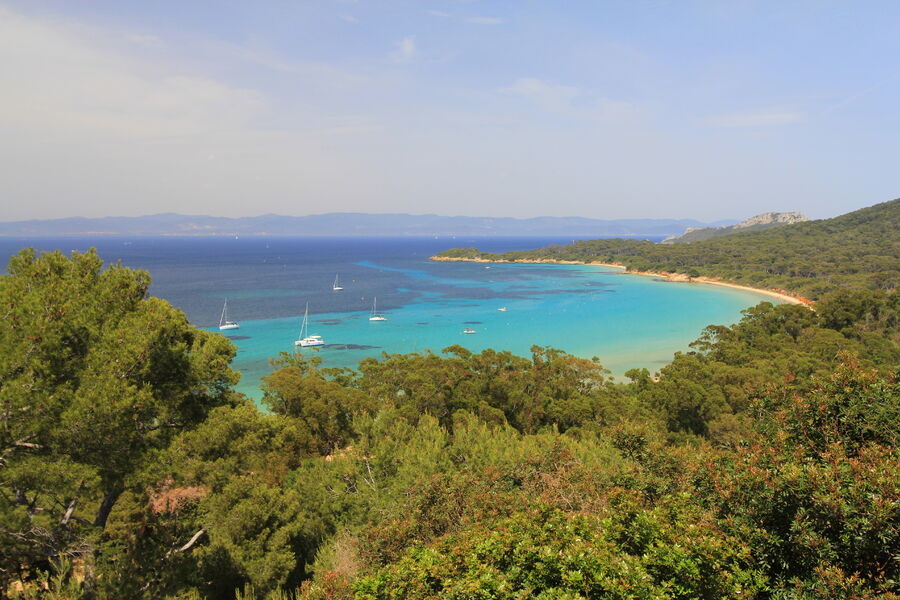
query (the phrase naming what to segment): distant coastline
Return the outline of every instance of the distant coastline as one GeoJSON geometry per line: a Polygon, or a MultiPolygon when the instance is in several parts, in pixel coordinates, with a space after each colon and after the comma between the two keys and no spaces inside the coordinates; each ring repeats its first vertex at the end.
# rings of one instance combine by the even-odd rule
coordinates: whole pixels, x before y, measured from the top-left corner
{"type": "Polygon", "coordinates": [[[534,260],[518,259],[514,261],[502,260],[493,260],[481,258],[449,257],[436,256],[429,257],[429,260],[440,262],[510,263],[537,264],[556,264],[602,266],[622,269],[623,273],[633,275],[651,276],[675,282],[711,284],[755,293],[778,299],[786,303],[812,307],[814,302],[806,298],[793,295],[785,290],[775,290],[758,288],[727,282],[717,278],[703,277],[690,277],[684,274],[674,273],[663,273],[647,271],[629,271],[626,266],[621,264],[594,261],[590,262],[547,259],[534,260]]]}
{"type": "MultiPolygon", "coordinates": [[[[564,237],[573,234],[569,232],[555,233],[486,233],[482,232],[470,233],[441,233],[435,234],[426,232],[368,233],[347,232],[341,233],[328,232],[324,233],[306,232],[292,234],[281,232],[256,231],[235,233],[231,232],[126,232],[104,231],[85,231],[54,233],[31,232],[7,233],[0,231],[0,238],[10,239],[39,237],[44,238],[72,238],[93,236],[107,238],[121,237],[138,238],[176,237],[185,238],[233,238],[237,237],[258,238],[378,238],[451,238],[459,237],[490,238],[564,237]]],[[[664,239],[664,235],[652,233],[617,233],[608,235],[602,234],[574,234],[578,239],[609,238],[631,238],[655,240],[652,238],[664,239]]]]}
{"type": "Polygon", "coordinates": [[[75,217],[7,222],[0,222],[0,236],[54,236],[58,235],[131,236],[326,236],[453,236],[500,237],[557,236],[577,238],[620,237],[668,237],[679,234],[687,228],[707,227],[727,224],[735,221],[706,223],[693,219],[641,218],[637,219],[601,219],[577,217],[540,217],[528,218],[447,216],[432,214],[419,215],[399,213],[329,213],[300,216],[267,214],[250,217],[226,217],[165,213],[132,217],[75,217]]]}

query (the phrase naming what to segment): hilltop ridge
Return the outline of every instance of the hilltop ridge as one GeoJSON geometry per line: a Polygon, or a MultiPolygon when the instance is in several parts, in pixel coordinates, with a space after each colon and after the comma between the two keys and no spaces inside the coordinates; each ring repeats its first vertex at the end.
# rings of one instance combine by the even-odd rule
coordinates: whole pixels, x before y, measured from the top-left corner
{"type": "Polygon", "coordinates": [[[759,230],[808,221],[809,219],[800,212],[766,212],[747,219],[737,224],[715,227],[698,228],[694,227],[687,227],[682,235],[668,237],[661,243],[679,243],[699,241],[733,233],[744,230],[759,230]]]}

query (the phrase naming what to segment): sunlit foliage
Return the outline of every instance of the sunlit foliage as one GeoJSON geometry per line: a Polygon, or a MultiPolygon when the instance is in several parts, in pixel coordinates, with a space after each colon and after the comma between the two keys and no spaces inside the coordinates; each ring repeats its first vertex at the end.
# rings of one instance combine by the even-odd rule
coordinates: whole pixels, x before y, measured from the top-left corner
{"type": "MultiPolygon", "coordinates": [[[[816,309],[759,303],[734,326],[711,326],[658,373],[635,369],[618,382],[597,362],[536,345],[528,358],[491,350],[475,354],[457,345],[436,353],[387,354],[350,369],[324,369],[318,359],[290,353],[273,359],[260,408],[231,390],[238,377],[227,366],[235,350],[225,338],[193,328],[166,302],[146,296],[148,275],[103,263],[96,255],[21,252],[0,286],[0,510],[0,595],[28,599],[125,598],[307,600],[431,598],[896,599],[900,549],[900,414],[898,306],[889,264],[851,274],[831,270],[816,309]]],[[[878,233],[862,210],[842,221],[811,223],[809,243],[826,227],[846,245],[851,226],[878,233]]],[[[888,224],[896,202],[871,208],[888,224]]],[[[836,250],[827,239],[816,242],[826,263],[836,250]]],[[[873,243],[867,257],[896,251],[873,243]]]]}

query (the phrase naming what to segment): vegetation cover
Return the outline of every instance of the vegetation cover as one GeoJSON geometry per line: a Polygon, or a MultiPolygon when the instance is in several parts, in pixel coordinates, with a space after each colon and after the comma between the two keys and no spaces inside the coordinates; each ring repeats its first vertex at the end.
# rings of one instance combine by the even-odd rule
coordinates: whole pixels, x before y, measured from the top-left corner
{"type": "Polygon", "coordinates": [[[195,329],[167,303],[147,296],[148,275],[116,265],[104,266],[95,253],[38,255],[24,249],[0,281],[0,557],[0,598],[327,599],[474,598],[748,599],[898,598],[900,534],[900,399],[897,295],[889,290],[848,284],[822,294],[814,312],[803,306],[760,303],[732,327],[711,326],[657,374],[632,369],[624,382],[614,381],[598,362],[536,346],[528,358],[490,350],[475,354],[458,345],[433,353],[394,354],[364,361],[355,369],[324,369],[316,356],[282,354],[264,381],[263,411],[231,389],[238,376],[227,367],[235,349],[225,337],[195,329]]]}
{"type": "Polygon", "coordinates": [[[814,300],[833,290],[858,288],[893,292],[900,283],[900,198],[831,219],[785,225],[760,231],[738,232],[701,241],[673,244],[661,244],[630,239],[597,239],[527,251],[518,251],[496,254],[480,252],[475,248],[457,248],[442,252],[437,256],[444,258],[508,261],[541,261],[546,260],[615,263],[634,271],[684,274],[689,276],[718,278],[754,287],[783,289],[814,300]]]}

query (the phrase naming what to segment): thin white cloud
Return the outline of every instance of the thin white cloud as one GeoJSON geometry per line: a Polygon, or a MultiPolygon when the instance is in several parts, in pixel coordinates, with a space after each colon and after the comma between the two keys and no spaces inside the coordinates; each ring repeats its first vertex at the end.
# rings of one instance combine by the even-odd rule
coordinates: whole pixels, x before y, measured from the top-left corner
{"type": "Polygon", "coordinates": [[[518,79],[512,86],[500,89],[501,91],[529,98],[544,109],[556,112],[565,112],[571,108],[571,102],[580,92],[577,87],[552,84],[538,78],[527,77],[518,79]]]}
{"type": "Polygon", "coordinates": [[[338,17],[339,19],[349,23],[355,24],[359,24],[360,20],[352,15],[346,14],[339,14],[338,17]]]}
{"type": "Polygon", "coordinates": [[[839,101],[827,107],[822,113],[826,114],[850,104],[878,90],[888,84],[900,78],[900,73],[895,73],[871,86],[848,95],[839,101]]]}
{"type": "Polygon", "coordinates": [[[527,98],[540,108],[548,112],[605,125],[633,123],[644,116],[645,109],[631,102],[590,95],[578,87],[550,83],[541,79],[527,77],[518,79],[512,86],[499,90],[502,92],[527,98]]]}
{"type": "Polygon", "coordinates": [[[0,9],[0,87],[4,92],[0,97],[0,125],[43,128],[131,136],[167,136],[223,128],[243,127],[268,107],[268,99],[257,90],[237,88],[211,78],[170,70],[160,71],[150,64],[110,52],[99,42],[96,46],[82,38],[80,31],[26,17],[0,9]]]}
{"type": "Polygon", "coordinates": [[[592,104],[594,105],[584,110],[585,118],[604,125],[625,125],[635,123],[647,117],[648,111],[643,107],[634,103],[630,102],[606,98],[600,98],[592,104]]]}
{"type": "Polygon", "coordinates": [[[158,47],[162,45],[162,40],[157,36],[153,35],[133,33],[126,35],[126,39],[134,44],[151,47],[158,47]]]}
{"type": "Polygon", "coordinates": [[[441,11],[435,10],[427,10],[426,13],[432,16],[440,18],[447,18],[451,16],[451,15],[452,14],[441,11]]]}
{"type": "Polygon", "coordinates": [[[470,23],[481,25],[499,25],[505,23],[505,19],[494,17],[489,17],[479,16],[466,19],[470,23]]]}
{"type": "Polygon", "coordinates": [[[383,127],[373,121],[370,117],[363,115],[347,115],[345,116],[322,119],[322,122],[325,126],[307,132],[312,135],[331,136],[346,135],[369,134],[382,131],[383,127]]]}
{"type": "Polygon", "coordinates": [[[788,125],[801,121],[804,117],[801,113],[779,109],[764,110],[715,115],[704,118],[703,121],[712,126],[728,128],[741,128],[774,127],[788,125]]]}
{"type": "MultiPolygon", "coordinates": [[[[380,125],[365,116],[341,117],[297,102],[288,110],[276,110],[277,98],[212,74],[203,74],[201,53],[237,69],[272,57],[238,53],[237,48],[216,43],[198,42],[172,60],[168,53],[148,55],[122,31],[75,22],[29,16],[0,8],[0,160],[6,167],[0,181],[0,197],[23,200],[0,211],[6,219],[71,215],[73,211],[89,216],[139,213],[182,210],[226,214],[246,212],[247,200],[262,194],[285,209],[299,198],[360,198],[371,185],[369,166],[355,155],[357,137],[368,138],[380,125]],[[328,184],[340,179],[348,164],[367,175],[336,190],[328,184]],[[324,152],[322,142],[326,137],[335,143],[324,152]]],[[[280,66],[299,75],[289,78],[300,89],[321,89],[333,74],[300,68],[289,63],[280,66]]]]}
{"type": "MultiPolygon", "coordinates": [[[[444,47],[411,26],[383,39],[369,37],[336,54],[311,46],[315,40],[303,37],[285,45],[264,26],[248,27],[240,45],[223,41],[220,29],[185,22],[156,26],[118,26],[73,8],[38,17],[0,9],[0,199],[0,216],[5,220],[83,214],[93,216],[171,211],[231,215],[271,212],[306,214],[328,210],[422,212],[422,197],[432,206],[453,206],[459,214],[485,214],[500,209],[516,216],[570,213],[606,217],[661,214],[660,196],[677,198],[678,211],[718,218],[730,216],[723,196],[752,207],[758,198],[815,196],[817,205],[863,191],[875,198],[891,183],[877,178],[890,154],[890,129],[885,125],[876,138],[856,138],[876,144],[861,156],[869,166],[850,179],[806,174],[790,159],[797,151],[776,143],[745,144],[746,135],[773,136],[792,122],[828,121],[811,106],[741,101],[732,90],[746,90],[742,72],[726,66],[725,72],[686,78],[677,65],[627,45],[574,36],[552,46],[542,69],[533,71],[486,71],[407,73],[421,61],[439,58],[444,47]],[[692,106],[701,135],[687,136],[672,122],[676,107],[692,106]],[[472,74],[500,78],[486,91],[472,74]],[[168,35],[172,25],[193,35],[168,35]],[[413,98],[421,110],[402,110],[413,98]],[[724,75],[737,72],[739,86],[724,75]]],[[[418,5],[415,15],[434,24],[495,33],[519,22],[518,16],[493,29],[465,22],[468,16],[507,14],[450,2],[418,5]],[[429,6],[449,10],[451,17],[424,14],[429,6]]],[[[337,14],[363,14],[358,5],[331,5],[315,11],[325,26],[344,27],[337,14]]],[[[823,91],[809,82],[808,96],[820,100],[854,82],[831,80],[823,91]]],[[[844,156],[811,146],[810,156],[833,168],[844,156]]],[[[534,49],[532,37],[506,39],[511,49],[534,49]]],[[[859,94],[831,98],[838,108],[863,100],[859,94]]],[[[872,119],[887,114],[880,105],[873,105],[872,119]]]]}
{"type": "Polygon", "coordinates": [[[307,61],[292,57],[288,58],[266,47],[255,44],[247,45],[207,41],[202,43],[201,47],[205,53],[215,56],[218,60],[239,61],[274,71],[297,75],[304,81],[312,82],[318,89],[331,88],[345,88],[359,85],[368,81],[368,76],[338,68],[325,62],[307,61]]]}
{"type": "Polygon", "coordinates": [[[397,63],[409,63],[414,59],[417,53],[417,49],[415,41],[415,36],[411,35],[404,38],[395,44],[395,50],[390,53],[391,60],[397,63]]]}

